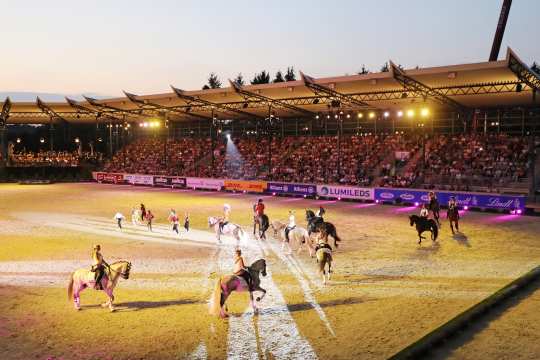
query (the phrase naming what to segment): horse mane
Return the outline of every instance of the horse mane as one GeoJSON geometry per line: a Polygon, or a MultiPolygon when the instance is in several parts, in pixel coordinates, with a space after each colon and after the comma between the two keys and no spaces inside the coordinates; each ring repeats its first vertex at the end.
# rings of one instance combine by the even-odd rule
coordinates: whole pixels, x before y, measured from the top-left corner
{"type": "Polygon", "coordinates": [[[130,262],[126,260],[118,260],[120,261],[116,261],[108,265],[110,265],[110,266],[118,264],[123,262],[128,263],[130,262]]]}
{"type": "Polygon", "coordinates": [[[312,210],[308,209],[306,211],[306,215],[310,218],[315,217],[315,213],[312,210]]]}

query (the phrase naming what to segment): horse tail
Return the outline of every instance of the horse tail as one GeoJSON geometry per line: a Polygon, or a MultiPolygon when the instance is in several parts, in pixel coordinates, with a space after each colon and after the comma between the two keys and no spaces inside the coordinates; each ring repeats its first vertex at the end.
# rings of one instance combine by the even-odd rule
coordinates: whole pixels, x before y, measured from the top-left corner
{"type": "Polygon", "coordinates": [[[337,235],[337,231],[335,226],[333,224],[329,224],[331,225],[329,233],[334,239],[334,244],[336,247],[337,249],[338,245],[338,242],[341,242],[341,238],[337,235]]]}
{"type": "Polygon", "coordinates": [[[219,316],[221,313],[221,303],[222,287],[221,278],[219,278],[216,282],[213,293],[210,299],[209,308],[209,313],[210,315],[219,316]]]}
{"type": "Polygon", "coordinates": [[[434,236],[434,240],[436,240],[438,236],[438,225],[434,222],[433,221],[432,227],[434,236]]]}
{"type": "Polygon", "coordinates": [[[263,219],[263,230],[261,231],[265,232],[267,231],[270,225],[268,216],[265,213],[262,217],[263,219]]]}
{"type": "Polygon", "coordinates": [[[68,301],[72,301],[73,299],[73,289],[74,281],[73,276],[74,278],[74,274],[73,272],[70,276],[68,286],[68,301]]]}

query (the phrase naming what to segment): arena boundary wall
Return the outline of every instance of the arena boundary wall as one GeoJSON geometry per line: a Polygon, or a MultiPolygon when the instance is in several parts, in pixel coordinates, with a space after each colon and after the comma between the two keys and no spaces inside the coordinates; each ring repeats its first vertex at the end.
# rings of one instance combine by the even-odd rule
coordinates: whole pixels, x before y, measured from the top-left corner
{"type": "Polygon", "coordinates": [[[134,174],[99,172],[92,172],[92,178],[99,183],[125,184],[177,188],[189,188],[195,190],[205,190],[224,191],[265,194],[275,196],[300,196],[306,198],[344,200],[408,206],[418,206],[429,201],[429,192],[434,191],[442,207],[447,204],[451,196],[455,197],[460,209],[465,210],[491,210],[519,215],[526,212],[526,195],[520,195],[450,191],[443,191],[420,189],[396,188],[362,187],[327,184],[292,183],[249,180],[202,178],[140,174],[134,174]]]}

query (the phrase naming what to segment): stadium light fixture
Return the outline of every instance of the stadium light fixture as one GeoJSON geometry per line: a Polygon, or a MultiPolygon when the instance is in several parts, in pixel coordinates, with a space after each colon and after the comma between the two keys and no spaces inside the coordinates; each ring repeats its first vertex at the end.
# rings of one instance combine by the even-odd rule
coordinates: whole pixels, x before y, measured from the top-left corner
{"type": "Polygon", "coordinates": [[[522,210],[521,209],[517,209],[516,211],[517,215],[521,215],[522,214],[522,210]]]}
{"type": "Polygon", "coordinates": [[[419,202],[415,202],[414,205],[416,207],[420,206],[419,205],[419,202]]]}
{"type": "Polygon", "coordinates": [[[385,111],[383,115],[384,115],[385,118],[389,117],[389,115],[390,115],[388,111],[385,111]]]}
{"type": "Polygon", "coordinates": [[[79,143],[80,141],[80,140],[78,137],[74,139],[75,143],[79,143]]]}
{"type": "Polygon", "coordinates": [[[371,119],[375,117],[375,113],[374,112],[370,112],[369,114],[369,118],[371,119]]]}
{"type": "Polygon", "coordinates": [[[352,116],[349,114],[346,115],[347,119],[348,119],[352,116]]]}
{"type": "Polygon", "coordinates": [[[334,117],[336,120],[338,118],[338,114],[335,114],[334,117]]]}
{"type": "Polygon", "coordinates": [[[399,110],[397,113],[398,118],[399,117],[402,117],[403,115],[403,111],[399,110]]]}
{"type": "Polygon", "coordinates": [[[42,136],[40,139],[40,143],[43,143],[41,144],[45,143],[45,140],[42,136]]]}
{"type": "Polygon", "coordinates": [[[361,113],[358,113],[357,117],[359,118],[363,118],[363,113],[359,112],[361,113]]]}
{"type": "Polygon", "coordinates": [[[330,117],[329,113],[327,116],[327,119],[331,118],[330,117]]]}
{"type": "Polygon", "coordinates": [[[466,204],[463,208],[463,210],[467,211],[469,208],[466,204]]]}
{"type": "Polygon", "coordinates": [[[421,111],[421,116],[423,117],[427,117],[429,114],[429,109],[427,108],[422,108],[421,111]]]}
{"type": "Polygon", "coordinates": [[[315,117],[315,119],[319,119],[319,115],[317,114],[315,117]]]}
{"type": "Polygon", "coordinates": [[[19,138],[17,138],[16,141],[17,143],[21,143],[21,139],[19,138]]]}
{"type": "Polygon", "coordinates": [[[408,110],[407,111],[407,117],[411,118],[414,117],[415,113],[414,110],[410,109],[408,110]]]}

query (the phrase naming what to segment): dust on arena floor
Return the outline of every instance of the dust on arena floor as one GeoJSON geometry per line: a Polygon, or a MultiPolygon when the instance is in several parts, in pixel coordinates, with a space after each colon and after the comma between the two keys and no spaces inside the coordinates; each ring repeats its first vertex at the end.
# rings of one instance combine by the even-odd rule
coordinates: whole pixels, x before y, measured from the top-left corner
{"type": "Polygon", "coordinates": [[[326,219],[336,225],[343,242],[334,255],[333,279],[324,287],[316,273],[316,262],[305,253],[285,255],[276,240],[260,241],[251,238],[242,243],[249,263],[261,257],[267,258],[269,274],[261,282],[269,294],[259,305],[261,312],[255,316],[248,307],[248,294],[233,294],[227,303],[232,317],[224,321],[207,315],[207,304],[214,282],[232,269],[232,242],[217,247],[207,225],[207,216],[219,214],[225,202],[231,204],[233,221],[251,230],[251,207],[257,196],[251,195],[92,184],[58,184],[29,187],[0,184],[0,355],[1,359],[56,358],[70,359],[257,358],[381,359],[389,356],[537,265],[540,251],[537,235],[540,230],[540,218],[469,212],[462,217],[462,235],[453,237],[445,220],[437,245],[428,241],[418,247],[416,233],[406,218],[417,209],[348,202],[306,200],[297,198],[264,197],[270,220],[285,219],[289,210],[295,210],[298,224],[305,226],[304,209],[323,205],[327,210],[326,219]],[[115,293],[118,312],[110,313],[98,305],[104,301],[104,294],[88,290],[82,293],[83,310],[77,313],[66,297],[67,277],[75,268],[89,266],[91,246],[99,242],[108,261],[127,259],[133,263],[132,277],[119,283],[115,293]],[[156,214],[156,232],[151,234],[142,226],[135,227],[127,222],[123,231],[116,230],[113,216],[118,210],[129,218],[130,210],[142,202],[156,214]],[[170,208],[190,213],[193,232],[176,237],[172,235],[166,220],[170,208]]]}

